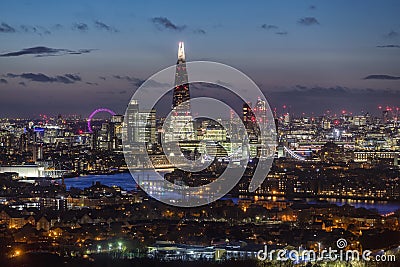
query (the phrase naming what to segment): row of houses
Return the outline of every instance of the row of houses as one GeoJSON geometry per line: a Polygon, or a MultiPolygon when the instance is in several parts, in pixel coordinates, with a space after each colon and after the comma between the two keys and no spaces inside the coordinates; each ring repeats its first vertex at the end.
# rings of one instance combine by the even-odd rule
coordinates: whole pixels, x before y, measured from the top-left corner
{"type": "Polygon", "coordinates": [[[3,208],[0,212],[0,224],[4,224],[10,229],[19,229],[27,225],[34,226],[36,230],[43,230],[48,231],[57,224],[72,228],[78,228],[82,225],[89,224],[109,224],[115,221],[112,215],[104,216],[98,215],[96,211],[87,210],[83,210],[68,214],[64,213],[61,217],[59,213],[55,212],[41,213],[37,208],[30,208],[21,210],[17,210],[8,208],[3,208]]]}

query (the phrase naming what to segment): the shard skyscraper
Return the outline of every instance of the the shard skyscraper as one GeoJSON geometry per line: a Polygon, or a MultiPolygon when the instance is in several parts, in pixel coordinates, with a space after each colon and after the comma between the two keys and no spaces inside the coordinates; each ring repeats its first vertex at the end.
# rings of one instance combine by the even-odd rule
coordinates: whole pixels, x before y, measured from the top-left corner
{"type": "MultiPolygon", "coordinates": [[[[190,100],[190,94],[189,89],[188,76],[186,68],[186,64],[184,47],[184,43],[180,41],[178,51],[178,58],[177,62],[176,67],[175,85],[173,93],[173,104],[172,108],[176,108],[177,107],[184,102],[190,100]]],[[[186,106],[182,108],[188,108],[190,112],[190,106],[186,107],[186,106]]]]}
{"type": "Polygon", "coordinates": [[[172,112],[170,118],[169,133],[166,133],[166,141],[191,141],[195,140],[195,133],[193,125],[193,119],[191,114],[189,86],[184,47],[184,43],[179,41],[178,54],[178,58],[176,66],[175,81],[175,86],[173,90],[172,112]]]}

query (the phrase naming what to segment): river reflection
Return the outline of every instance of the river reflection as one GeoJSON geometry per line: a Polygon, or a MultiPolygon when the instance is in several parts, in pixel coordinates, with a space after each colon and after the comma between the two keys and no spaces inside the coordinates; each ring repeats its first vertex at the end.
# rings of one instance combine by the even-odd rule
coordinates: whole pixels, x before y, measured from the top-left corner
{"type": "MultiPolygon", "coordinates": [[[[96,181],[108,186],[112,186],[114,185],[119,186],[125,190],[137,190],[137,185],[135,181],[132,177],[130,173],[117,173],[119,174],[107,175],[89,175],[72,178],[65,179],[65,183],[68,190],[72,187],[81,189],[86,188],[92,186],[96,181]]],[[[381,214],[387,214],[396,210],[400,209],[400,202],[384,201],[365,200],[343,199],[332,198],[328,198],[322,200],[322,201],[341,206],[347,204],[354,206],[358,208],[362,207],[368,209],[375,209],[381,214]]],[[[295,200],[299,200],[314,204],[321,203],[321,200],[309,198],[304,199],[293,199],[295,200]]],[[[286,199],[282,197],[270,198],[273,201],[283,201],[286,199]]],[[[225,197],[225,199],[231,199],[235,202],[237,202],[238,198],[233,198],[225,197]]],[[[164,171],[163,174],[167,173],[167,171],[164,171]]]]}

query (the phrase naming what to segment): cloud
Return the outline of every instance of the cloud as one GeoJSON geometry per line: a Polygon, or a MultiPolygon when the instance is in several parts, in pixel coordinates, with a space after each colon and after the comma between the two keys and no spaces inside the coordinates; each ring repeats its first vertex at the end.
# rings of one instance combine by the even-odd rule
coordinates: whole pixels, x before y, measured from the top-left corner
{"type": "Polygon", "coordinates": [[[0,26],[0,34],[1,32],[6,33],[14,33],[18,31],[18,32],[27,33],[33,33],[37,34],[41,36],[46,35],[50,35],[51,33],[51,31],[46,28],[42,26],[38,26],[22,25],[19,26],[19,30],[3,22],[0,26]]]}
{"type": "Polygon", "coordinates": [[[15,28],[14,28],[6,23],[2,22],[0,25],[0,33],[12,33],[16,32],[15,28]]]}
{"type": "Polygon", "coordinates": [[[73,55],[89,53],[96,49],[82,49],[76,50],[62,49],[52,48],[43,46],[40,46],[36,47],[26,48],[18,51],[6,53],[4,54],[0,54],[0,57],[12,57],[24,55],[34,55],[37,57],[52,56],[73,55]]]}
{"type": "Polygon", "coordinates": [[[314,17],[306,17],[302,18],[298,20],[298,24],[306,26],[317,25],[319,25],[320,24],[318,20],[314,17]]]}
{"type": "Polygon", "coordinates": [[[91,85],[97,86],[98,84],[99,83],[91,82],[86,82],[86,84],[91,85]]]}
{"type": "Polygon", "coordinates": [[[155,17],[151,19],[151,20],[156,27],[160,30],[167,29],[175,31],[181,31],[185,29],[186,27],[186,25],[182,25],[180,26],[173,23],[167,18],[165,17],[155,17]]]}
{"type": "MultiPolygon", "coordinates": [[[[203,90],[207,88],[217,88],[221,87],[217,84],[204,82],[197,82],[195,83],[191,83],[190,85],[190,89],[201,90],[203,90]]],[[[219,82],[221,82],[220,80],[219,82]]]]}
{"type": "Polygon", "coordinates": [[[115,78],[121,80],[126,80],[130,82],[135,86],[138,87],[146,81],[144,80],[139,78],[126,76],[114,75],[112,76],[115,78]]]}
{"type": "Polygon", "coordinates": [[[400,45],[396,45],[390,44],[392,45],[379,45],[375,47],[382,48],[400,48],[400,45]]]}
{"type": "Polygon", "coordinates": [[[72,27],[73,30],[78,30],[82,32],[86,32],[89,28],[87,24],[83,23],[74,23],[72,27]]]}
{"type": "Polygon", "coordinates": [[[114,79],[125,80],[129,82],[134,86],[136,87],[140,87],[142,84],[146,82],[145,87],[147,88],[151,87],[152,88],[166,87],[164,86],[170,87],[171,85],[172,84],[165,83],[161,83],[155,80],[151,79],[146,80],[134,77],[125,76],[117,75],[113,75],[112,77],[116,78],[114,79]]]}
{"type": "Polygon", "coordinates": [[[386,38],[395,38],[399,36],[399,33],[395,31],[392,30],[384,36],[388,37],[386,38]]]}
{"type": "Polygon", "coordinates": [[[312,86],[297,85],[284,89],[280,89],[276,91],[275,90],[267,91],[275,94],[286,93],[300,93],[305,95],[322,96],[327,96],[335,94],[335,95],[348,94],[356,94],[354,95],[363,94],[387,94],[398,95],[400,94],[400,90],[394,89],[374,89],[368,88],[364,89],[356,88],[350,88],[343,86],[338,86],[340,85],[328,87],[316,86],[312,86]]]}
{"type": "Polygon", "coordinates": [[[228,88],[232,87],[232,84],[219,80],[218,80],[215,82],[219,85],[221,85],[228,88]]]}
{"type": "Polygon", "coordinates": [[[80,76],[75,74],[65,74],[65,78],[66,77],[74,81],[80,81],[82,80],[80,76]]]}
{"type": "Polygon", "coordinates": [[[8,81],[6,79],[2,78],[0,80],[0,84],[8,84],[8,81]]]}
{"type": "Polygon", "coordinates": [[[27,33],[37,33],[38,31],[38,29],[36,27],[27,25],[20,25],[20,29],[24,32],[27,33]]]}
{"type": "Polygon", "coordinates": [[[44,82],[44,83],[48,82],[52,83],[54,82],[58,83],[71,84],[81,80],[81,76],[74,74],[68,74],[53,76],[55,77],[44,75],[46,74],[38,73],[27,73],[17,74],[9,73],[6,76],[11,78],[15,78],[19,77],[30,81],[39,82],[44,82]]]}
{"type": "Polygon", "coordinates": [[[110,95],[121,94],[119,95],[125,94],[129,91],[125,90],[121,90],[117,92],[116,91],[108,90],[106,91],[96,91],[96,94],[101,94],[105,95],[103,94],[108,95],[106,94],[110,95]]]}
{"type": "Polygon", "coordinates": [[[57,23],[58,24],[55,24],[52,28],[56,30],[60,30],[64,28],[65,27],[61,24],[57,23]]]}
{"type": "MultiPolygon", "coordinates": [[[[263,24],[262,23],[261,28],[269,31],[270,30],[278,30],[279,28],[278,26],[270,24],[263,24]]],[[[281,30],[279,31],[275,31],[275,34],[280,35],[286,35],[289,33],[286,31],[281,30]]]]}
{"type": "Polygon", "coordinates": [[[36,26],[24,25],[20,25],[20,30],[24,33],[33,33],[37,34],[41,36],[46,35],[50,35],[51,33],[51,31],[46,28],[42,26],[36,26]]]}
{"type": "Polygon", "coordinates": [[[113,95],[116,93],[113,91],[96,91],[96,94],[104,94],[102,95],[106,94],[113,95]]]}
{"type": "Polygon", "coordinates": [[[267,30],[278,29],[278,26],[274,25],[262,24],[261,27],[262,28],[267,30]]]}
{"type": "Polygon", "coordinates": [[[206,31],[202,29],[197,29],[193,31],[193,33],[198,34],[204,34],[202,35],[206,34],[206,31]]]}
{"type": "Polygon", "coordinates": [[[46,28],[41,26],[37,26],[37,27],[40,31],[37,33],[40,35],[44,35],[42,34],[46,35],[50,35],[51,34],[50,30],[49,30],[46,28]]]}
{"type": "Polygon", "coordinates": [[[106,77],[102,76],[99,76],[99,79],[106,80],[106,77]]]}
{"type": "Polygon", "coordinates": [[[25,82],[24,82],[20,81],[22,82],[17,83],[22,86],[26,86],[25,82]]]}
{"type": "Polygon", "coordinates": [[[358,114],[365,114],[365,112],[376,112],[377,106],[383,104],[391,106],[397,106],[400,95],[400,90],[396,89],[372,89],[350,88],[342,86],[335,86],[329,87],[296,85],[298,86],[267,90],[263,88],[263,92],[268,96],[268,100],[272,108],[274,107],[291,106],[291,111],[301,115],[302,112],[318,114],[322,114],[329,110],[333,113],[340,112],[344,109],[358,114]]]}
{"type": "Polygon", "coordinates": [[[161,83],[155,80],[151,79],[147,80],[146,81],[146,87],[156,88],[157,86],[157,88],[164,87],[170,87],[172,88],[173,86],[171,87],[171,85],[173,84],[165,83],[161,83]]]}
{"type": "Polygon", "coordinates": [[[396,76],[386,75],[377,74],[379,75],[369,75],[363,78],[365,80],[373,80],[371,79],[376,80],[400,80],[400,76],[396,76]]]}
{"type": "Polygon", "coordinates": [[[340,86],[330,87],[321,87],[317,86],[313,87],[309,87],[300,85],[296,85],[294,89],[292,90],[299,92],[307,94],[324,94],[322,95],[329,94],[327,95],[332,94],[344,93],[349,92],[350,88],[349,90],[347,87],[340,86]]]}
{"type": "Polygon", "coordinates": [[[97,20],[97,21],[94,22],[96,28],[108,31],[109,32],[118,32],[118,30],[117,29],[102,22],[97,20]]]}

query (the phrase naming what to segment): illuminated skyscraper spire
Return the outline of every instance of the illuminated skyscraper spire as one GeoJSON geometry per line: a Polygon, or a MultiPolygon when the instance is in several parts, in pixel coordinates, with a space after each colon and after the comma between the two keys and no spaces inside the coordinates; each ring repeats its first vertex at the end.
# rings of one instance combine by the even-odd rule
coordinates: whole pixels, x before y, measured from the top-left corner
{"type": "Polygon", "coordinates": [[[179,42],[178,55],[178,60],[177,64],[184,63],[186,62],[185,57],[184,46],[184,42],[179,42]]]}
{"type": "MultiPolygon", "coordinates": [[[[173,108],[175,108],[179,105],[186,101],[190,100],[189,86],[188,81],[188,76],[186,68],[186,64],[184,48],[184,43],[179,41],[178,54],[178,58],[176,67],[175,86],[173,93],[173,108]]],[[[180,111],[185,113],[190,112],[190,105],[182,105],[180,111]]]]}
{"type": "Polygon", "coordinates": [[[184,44],[183,42],[179,42],[178,51],[178,58],[176,66],[175,81],[175,86],[173,90],[172,112],[169,135],[166,139],[170,141],[194,140],[195,136],[191,114],[189,86],[188,75],[186,67],[186,61],[185,57],[184,44]]]}

